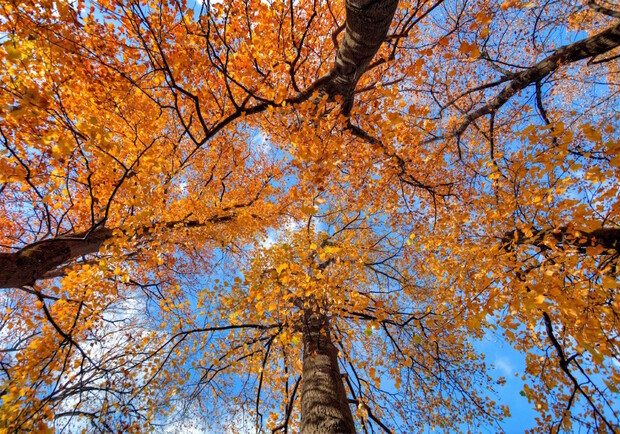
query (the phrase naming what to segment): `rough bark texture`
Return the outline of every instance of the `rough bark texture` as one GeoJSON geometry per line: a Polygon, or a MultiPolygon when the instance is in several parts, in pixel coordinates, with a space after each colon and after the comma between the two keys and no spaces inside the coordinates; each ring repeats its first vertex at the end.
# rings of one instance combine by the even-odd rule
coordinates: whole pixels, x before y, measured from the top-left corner
{"type": "Polygon", "coordinates": [[[349,405],[342,377],[338,367],[338,352],[331,340],[328,317],[324,314],[307,308],[303,328],[303,365],[301,403],[301,434],[355,434],[355,426],[349,405]]]}
{"type": "Polygon", "coordinates": [[[344,37],[338,49],[335,64],[328,75],[326,83],[322,86],[322,90],[332,98],[338,95],[343,97],[343,113],[348,116],[353,104],[353,94],[358,81],[385,39],[398,4],[398,0],[347,0],[346,5],[346,29],[344,37]]]}
{"type": "Polygon", "coordinates": [[[16,252],[8,253],[0,253],[0,288],[20,287],[33,284],[39,279],[43,278],[45,274],[66,263],[81,256],[98,252],[104,241],[112,237],[112,230],[101,227],[87,233],[78,233],[68,237],[59,237],[40,241],[29,245],[16,252]]]}

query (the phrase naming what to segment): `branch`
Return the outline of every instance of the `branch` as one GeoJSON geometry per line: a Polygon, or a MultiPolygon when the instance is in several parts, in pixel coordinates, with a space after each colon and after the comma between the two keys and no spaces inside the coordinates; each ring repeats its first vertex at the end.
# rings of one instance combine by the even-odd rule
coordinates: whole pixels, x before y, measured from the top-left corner
{"type": "MultiPolygon", "coordinates": [[[[85,231],[42,240],[29,244],[15,252],[0,252],[0,288],[15,288],[31,286],[37,281],[43,279],[62,276],[62,269],[68,266],[70,262],[82,256],[97,253],[106,241],[112,239],[115,229],[105,227],[101,224],[97,224],[85,231]]],[[[265,185],[254,196],[245,202],[219,208],[219,213],[202,220],[188,220],[189,214],[185,219],[167,222],[159,222],[143,226],[134,233],[142,233],[145,238],[153,229],[160,228],[172,229],[181,228],[198,228],[230,222],[236,218],[235,210],[252,206],[260,197],[265,185]]],[[[115,228],[123,232],[123,227],[115,228]]]]}
{"type": "Polygon", "coordinates": [[[385,155],[392,160],[394,160],[398,166],[399,170],[398,177],[404,183],[411,186],[421,188],[429,192],[434,199],[435,196],[446,197],[451,195],[450,190],[454,183],[440,183],[435,185],[431,185],[424,183],[411,174],[404,159],[395,152],[390,152],[386,145],[381,141],[369,134],[361,128],[353,124],[349,121],[346,128],[355,136],[365,141],[371,145],[380,147],[385,155]],[[447,192],[440,192],[439,188],[447,189],[447,192]]]}
{"type": "Polygon", "coordinates": [[[619,18],[620,20],[620,11],[614,10],[613,9],[598,5],[594,0],[590,0],[586,5],[595,11],[609,16],[615,18],[619,18]]]}
{"type": "Polygon", "coordinates": [[[513,249],[515,245],[530,245],[545,249],[549,249],[548,241],[561,245],[565,248],[577,248],[580,253],[585,253],[585,248],[600,246],[604,249],[600,254],[616,254],[620,249],[620,228],[600,228],[588,232],[572,229],[565,226],[544,229],[530,228],[531,235],[527,236],[523,230],[517,229],[506,232],[502,240],[503,249],[509,251],[513,249]]]}
{"type": "Polygon", "coordinates": [[[64,236],[43,240],[30,244],[15,252],[8,253],[0,251],[0,288],[6,288],[31,286],[49,272],[71,260],[87,254],[96,253],[107,239],[112,237],[113,230],[99,226],[96,230],[77,233],[70,237],[64,236]]]}
{"type": "Polygon", "coordinates": [[[557,353],[560,368],[570,380],[575,390],[577,391],[585,398],[595,414],[601,419],[611,432],[616,432],[616,427],[613,426],[600,411],[587,393],[583,389],[568,367],[569,364],[572,359],[568,360],[567,359],[561,345],[560,344],[554,334],[553,329],[549,315],[545,312],[543,312],[543,318],[548,337],[557,353]]]}
{"type": "Polygon", "coordinates": [[[272,434],[283,429],[285,433],[288,431],[288,426],[292,411],[293,406],[298,388],[301,382],[302,377],[300,375],[296,381],[292,392],[291,397],[286,407],[285,419],[280,425],[272,429],[272,434]]]}
{"type": "Polygon", "coordinates": [[[568,64],[609,52],[620,45],[620,23],[602,32],[574,43],[556,49],[551,55],[529,68],[514,75],[510,83],[495,97],[487,104],[468,114],[455,130],[452,137],[458,137],[462,135],[472,122],[483,116],[498,110],[513,96],[530,85],[540,81],[563,65],[568,64]]]}

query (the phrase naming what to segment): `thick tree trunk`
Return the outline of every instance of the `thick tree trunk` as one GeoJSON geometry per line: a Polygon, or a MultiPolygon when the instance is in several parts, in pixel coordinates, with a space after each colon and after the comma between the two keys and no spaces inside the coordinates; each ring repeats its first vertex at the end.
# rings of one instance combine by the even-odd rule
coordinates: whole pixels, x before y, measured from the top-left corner
{"type": "Polygon", "coordinates": [[[398,4],[398,0],[346,0],[346,30],[343,40],[338,49],[335,64],[327,77],[327,82],[322,86],[322,90],[332,98],[339,94],[343,99],[343,113],[348,116],[353,104],[353,94],[358,81],[379,49],[385,39],[398,4]]]}
{"type": "MultiPolygon", "coordinates": [[[[32,285],[38,280],[52,277],[50,273],[60,267],[66,266],[81,256],[97,253],[105,241],[112,238],[114,230],[101,226],[92,230],[39,241],[30,244],[15,252],[7,253],[0,252],[0,288],[14,288],[23,286],[32,285]]],[[[172,230],[177,228],[192,229],[205,227],[209,225],[231,222],[235,216],[234,212],[213,216],[203,221],[192,220],[182,221],[175,221],[145,226],[141,228],[142,237],[147,237],[151,229],[158,227],[172,230]]]]}
{"type": "Polygon", "coordinates": [[[310,309],[306,309],[302,331],[303,335],[303,365],[301,403],[301,434],[355,434],[355,426],[349,405],[342,377],[338,367],[338,352],[331,339],[327,315],[310,309]]]}
{"type": "Polygon", "coordinates": [[[100,227],[88,233],[80,233],[74,234],[69,237],[59,237],[40,241],[29,245],[16,252],[8,253],[0,253],[0,288],[20,287],[33,284],[38,280],[45,277],[45,274],[81,256],[98,252],[103,243],[112,236],[112,230],[100,227]]]}

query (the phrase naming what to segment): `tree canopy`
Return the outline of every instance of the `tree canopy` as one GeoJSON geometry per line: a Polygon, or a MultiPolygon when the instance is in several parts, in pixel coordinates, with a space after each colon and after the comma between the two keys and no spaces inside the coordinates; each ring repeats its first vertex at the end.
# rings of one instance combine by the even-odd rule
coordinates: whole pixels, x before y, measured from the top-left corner
{"type": "Polygon", "coordinates": [[[620,8],[613,1],[439,0],[231,0],[196,2],[181,0],[5,0],[0,11],[0,432],[171,432],[206,426],[216,432],[344,433],[502,430],[511,410],[476,341],[494,335],[525,355],[522,394],[539,416],[530,423],[533,432],[619,432],[620,337],[619,262],[620,225],[620,8]]]}

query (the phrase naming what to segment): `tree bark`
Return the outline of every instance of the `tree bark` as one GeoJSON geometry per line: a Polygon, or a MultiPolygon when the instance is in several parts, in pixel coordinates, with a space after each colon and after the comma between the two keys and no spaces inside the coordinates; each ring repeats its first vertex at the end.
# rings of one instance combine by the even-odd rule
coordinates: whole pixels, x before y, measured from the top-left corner
{"type": "MultiPolygon", "coordinates": [[[[0,288],[14,288],[32,285],[38,280],[51,277],[50,273],[60,267],[69,265],[73,261],[84,255],[97,253],[102,246],[104,242],[112,238],[114,229],[99,226],[93,230],[43,240],[32,243],[15,252],[8,253],[0,251],[0,288]]],[[[220,215],[216,215],[204,221],[193,220],[159,223],[159,227],[168,229],[183,228],[187,229],[200,228],[210,225],[231,222],[236,215],[230,212],[220,215]]],[[[156,224],[141,227],[142,237],[147,236],[151,229],[155,229],[156,224]]]]}
{"type": "Polygon", "coordinates": [[[304,314],[304,323],[302,328],[303,338],[303,365],[301,403],[301,434],[355,434],[355,426],[349,405],[343,381],[338,365],[338,352],[331,339],[328,317],[325,313],[321,313],[311,308],[307,308],[304,314]]]}
{"type": "Polygon", "coordinates": [[[30,244],[18,251],[10,253],[0,252],[0,288],[20,287],[34,284],[38,280],[44,277],[46,273],[81,256],[98,252],[104,242],[112,237],[112,230],[104,227],[99,227],[89,232],[72,234],[71,236],[48,239],[30,244]]]}
{"type": "Polygon", "coordinates": [[[399,0],[346,0],[346,31],[342,42],[338,48],[335,64],[326,77],[326,82],[321,89],[331,98],[340,95],[343,99],[343,115],[348,116],[353,105],[354,91],[358,81],[379,49],[385,39],[397,7],[399,0]]]}

